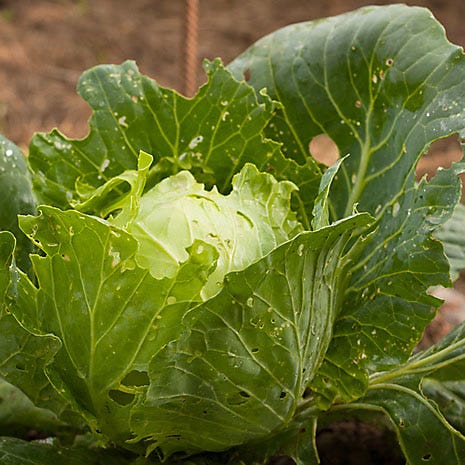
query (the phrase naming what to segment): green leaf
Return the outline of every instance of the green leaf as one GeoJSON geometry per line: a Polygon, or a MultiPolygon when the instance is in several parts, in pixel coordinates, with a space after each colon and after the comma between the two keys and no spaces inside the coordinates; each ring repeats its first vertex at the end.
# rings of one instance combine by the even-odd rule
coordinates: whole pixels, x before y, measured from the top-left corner
{"type": "Polygon", "coordinates": [[[214,298],[201,304],[199,293],[217,256],[214,249],[205,242],[194,242],[188,258],[172,278],[156,279],[136,262],[137,241],[124,231],[102,220],[74,211],[64,211],[42,206],[40,217],[21,217],[21,227],[47,255],[31,257],[39,284],[37,289],[25,277],[18,282],[16,302],[10,306],[15,316],[39,340],[52,333],[61,343],[61,349],[47,354],[46,373],[53,386],[75,411],[79,412],[93,428],[123,446],[142,452],[156,448],[165,457],[176,451],[195,452],[224,449],[267,434],[289,422],[306,386],[321,362],[331,338],[333,321],[341,306],[336,289],[344,289],[347,258],[341,255],[353,233],[368,224],[368,215],[358,215],[315,232],[306,232],[285,243],[245,270],[227,275],[224,289],[214,298]]]}
{"type": "Polygon", "coordinates": [[[423,380],[422,385],[422,391],[426,397],[434,401],[444,416],[451,425],[465,435],[465,381],[462,379],[458,381],[439,381],[431,377],[423,380]]]}
{"type": "Polygon", "coordinates": [[[266,464],[271,457],[289,457],[298,465],[317,465],[320,463],[316,446],[316,439],[317,417],[310,416],[302,421],[298,421],[294,420],[292,425],[284,430],[272,435],[266,440],[257,443],[253,442],[242,447],[238,448],[238,454],[245,463],[266,464]]]}
{"type": "Polygon", "coordinates": [[[0,230],[7,230],[12,232],[15,236],[17,241],[15,255],[19,266],[27,272],[30,266],[28,255],[33,249],[32,245],[20,230],[18,226],[17,214],[25,214],[34,213],[35,209],[35,200],[32,191],[32,186],[29,173],[24,155],[16,145],[0,135],[0,197],[2,200],[2,207],[0,210],[0,230]]]}
{"type": "Polygon", "coordinates": [[[10,282],[10,273],[9,269],[11,264],[15,245],[15,239],[13,235],[9,232],[4,231],[0,231],[0,316],[4,315],[4,305],[6,292],[9,286],[10,282]]]}
{"type": "Polygon", "coordinates": [[[465,376],[465,324],[462,323],[437,343],[414,357],[400,369],[415,377],[421,385],[421,390],[426,397],[435,401],[444,415],[451,424],[465,434],[465,376]]]}
{"type": "Polygon", "coordinates": [[[448,423],[436,407],[424,397],[413,389],[400,384],[388,383],[382,383],[372,386],[365,397],[358,403],[351,407],[356,408],[380,410],[389,417],[398,437],[400,445],[409,465],[423,465],[427,463],[431,465],[461,465],[465,463],[465,438],[448,423]]]}
{"type": "Polygon", "coordinates": [[[424,180],[416,186],[415,169],[417,161],[432,141],[457,132],[464,133],[465,58],[461,49],[447,41],[442,27],[426,9],[401,5],[393,5],[386,7],[370,7],[332,18],[288,26],[263,38],[230,64],[229,68],[236,77],[247,76],[250,84],[257,90],[266,87],[269,95],[283,105],[267,127],[267,134],[284,142],[283,153],[299,161],[306,160],[310,139],[324,132],[335,141],[343,158],[331,182],[325,206],[331,222],[356,210],[370,212],[376,219],[373,232],[366,241],[358,263],[354,263],[352,277],[326,360],[312,388],[321,398],[322,406],[329,406],[336,395],[347,401],[362,396],[367,387],[368,371],[386,369],[406,360],[421,337],[424,327],[432,317],[431,307],[437,307],[439,302],[425,294],[432,285],[449,285],[448,265],[441,244],[431,239],[431,233],[451,215],[460,195],[460,183],[456,175],[465,169],[462,162],[448,171],[442,171],[429,183],[424,180]]]}
{"type": "Polygon", "coordinates": [[[223,290],[215,297],[191,309],[180,319],[179,336],[151,360],[149,375],[151,380],[145,401],[134,407],[131,422],[137,436],[134,441],[146,440],[163,458],[179,450],[190,453],[206,450],[221,450],[247,442],[266,438],[269,434],[288,426],[307,386],[311,381],[323,358],[332,335],[332,325],[340,304],[338,290],[345,287],[347,258],[343,252],[354,231],[367,226],[368,215],[358,215],[314,232],[305,232],[275,249],[269,255],[242,271],[227,274],[223,290]]]}
{"type": "Polygon", "coordinates": [[[465,206],[461,204],[458,204],[451,218],[436,231],[435,236],[438,239],[443,242],[446,256],[449,260],[451,269],[451,277],[454,281],[458,278],[460,273],[465,267],[465,237],[464,233],[465,227],[465,206]]]}
{"type": "MultiPolygon", "coordinates": [[[[19,439],[4,437],[0,439],[0,460],[3,465],[48,465],[55,463],[62,465],[98,465],[102,464],[109,465],[126,465],[135,464],[134,458],[127,458],[117,453],[100,449],[89,449],[82,447],[64,447],[36,442],[27,442],[19,439]]],[[[141,460],[136,463],[142,465],[147,462],[141,460]]]]}
{"type": "Polygon", "coordinates": [[[190,248],[190,257],[178,270],[174,277],[157,280],[146,270],[136,265],[137,242],[125,232],[99,219],[71,210],[66,212],[43,206],[39,217],[22,217],[20,222],[23,229],[46,255],[31,257],[38,282],[38,289],[24,277],[19,281],[16,300],[11,306],[11,312],[31,333],[32,341],[40,341],[52,333],[62,348],[57,351],[55,347],[45,355],[47,376],[60,396],[96,430],[101,428],[104,434],[117,441],[124,441],[129,435],[127,420],[130,403],[143,394],[148,382],[148,364],[151,358],[177,331],[177,322],[170,313],[172,306],[187,307],[199,299],[199,293],[216,258],[216,251],[206,243],[194,242],[190,248]]]}
{"type": "MultiPolygon", "coordinates": [[[[36,404],[42,407],[50,409],[59,414],[64,412],[66,405],[51,388],[50,384],[44,374],[43,369],[50,359],[51,355],[58,351],[59,343],[55,337],[49,335],[38,338],[26,331],[9,312],[11,294],[16,294],[19,282],[26,283],[28,279],[22,280],[23,274],[14,268],[11,270],[15,240],[10,232],[0,232],[0,335],[0,375],[15,385],[21,386],[22,391],[36,404]]],[[[35,296],[32,287],[26,286],[25,291],[20,297],[20,305],[35,307],[35,296]]]]}
{"type": "Polygon", "coordinates": [[[0,379],[0,435],[4,435],[26,437],[28,433],[32,430],[44,432],[50,434],[55,432],[64,426],[51,411],[45,409],[37,408],[27,396],[16,387],[0,379]]]}
{"type": "Polygon", "coordinates": [[[194,98],[188,99],[171,90],[158,86],[155,81],[141,75],[133,62],[126,62],[119,66],[111,65],[98,66],[84,73],[78,84],[78,91],[93,109],[88,137],[80,140],[70,140],[57,131],[37,135],[31,140],[29,162],[32,170],[35,190],[42,203],[65,208],[79,199],[79,192],[96,188],[127,170],[135,170],[140,150],[156,155],[151,169],[149,187],[166,177],[184,169],[190,170],[197,180],[210,188],[215,184],[221,193],[230,191],[232,177],[247,162],[255,164],[260,171],[269,171],[278,178],[293,181],[300,189],[295,202],[302,220],[308,224],[321,173],[317,165],[311,158],[302,166],[282,156],[279,143],[263,139],[262,130],[274,112],[274,105],[268,96],[262,94],[263,104],[259,104],[254,91],[246,83],[235,81],[218,60],[205,65],[209,80],[194,98]]]}

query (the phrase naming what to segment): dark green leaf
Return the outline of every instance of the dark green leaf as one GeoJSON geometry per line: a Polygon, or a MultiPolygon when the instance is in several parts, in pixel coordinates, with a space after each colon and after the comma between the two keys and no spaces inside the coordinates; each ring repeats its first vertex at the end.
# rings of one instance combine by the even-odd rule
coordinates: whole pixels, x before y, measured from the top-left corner
{"type": "Polygon", "coordinates": [[[6,230],[10,231],[15,235],[17,242],[15,254],[18,265],[27,272],[30,266],[28,255],[33,249],[32,245],[20,230],[18,226],[17,215],[33,213],[36,205],[32,191],[32,187],[29,173],[24,155],[16,145],[0,135],[0,197],[2,200],[2,206],[0,210],[0,230],[6,230]]]}
{"type": "Polygon", "coordinates": [[[262,39],[229,65],[235,77],[250,76],[249,83],[257,90],[266,87],[270,96],[284,105],[267,127],[268,134],[284,142],[283,153],[300,161],[306,160],[310,140],[321,132],[329,135],[335,142],[343,159],[332,181],[327,202],[330,220],[346,216],[354,210],[370,212],[376,219],[374,232],[366,241],[358,263],[354,263],[352,279],[326,360],[312,388],[321,395],[322,405],[329,405],[337,394],[347,401],[364,394],[367,384],[367,370],[385,369],[407,360],[439,302],[425,294],[430,286],[449,283],[448,265],[440,244],[431,239],[431,233],[450,216],[460,196],[460,184],[456,175],[463,170],[463,164],[456,165],[451,171],[440,171],[433,181],[415,184],[415,169],[418,159],[431,142],[456,132],[464,133],[465,58],[461,49],[447,42],[443,29],[426,9],[392,5],[387,7],[369,7],[329,19],[288,26],[262,39]]]}
{"type": "Polygon", "coordinates": [[[407,460],[407,465],[445,465],[463,465],[465,461],[465,437],[451,427],[436,407],[419,393],[414,390],[399,384],[381,383],[371,387],[366,397],[353,407],[380,409],[389,417],[396,432],[402,449],[407,460]]]}
{"type": "Polygon", "coordinates": [[[435,235],[444,245],[446,255],[450,263],[452,280],[456,280],[459,276],[460,273],[465,267],[465,206],[461,204],[458,204],[451,218],[436,231],[435,235]]]}
{"type": "MultiPolygon", "coordinates": [[[[18,439],[5,437],[0,439],[0,460],[3,465],[48,465],[52,464],[67,465],[126,465],[135,464],[134,459],[125,457],[117,453],[100,449],[88,449],[81,447],[70,448],[36,442],[28,442],[18,439]]],[[[145,461],[139,461],[138,464],[144,465],[145,461]]]]}

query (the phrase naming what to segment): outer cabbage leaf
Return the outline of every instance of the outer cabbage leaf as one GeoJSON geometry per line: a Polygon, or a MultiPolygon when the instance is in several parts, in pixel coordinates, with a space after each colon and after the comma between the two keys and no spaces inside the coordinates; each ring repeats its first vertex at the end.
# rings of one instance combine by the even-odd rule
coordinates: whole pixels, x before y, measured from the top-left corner
{"type": "Polygon", "coordinates": [[[463,430],[464,423],[460,415],[464,410],[465,329],[465,324],[462,324],[430,348],[417,354],[405,363],[390,371],[373,374],[370,380],[370,387],[366,396],[354,403],[340,409],[357,409],[380,410],[389,417],[398,436],[400,444],[409,464],[421,464],[426,462],[439,465],[444,463],[457,464],[465,464],[465,437],[453,427],[463,430]]]}
{"type": "Polygon", "coordinates": [[[385,412],[389,418],[397,434],[399,443],[407,461],[407,465],[424,465],[425,462],[431,465],[442,465],[446,463],[453,465],[463,465],[465,461],[465,438],[449,424],[434,404],[420,394],[417,389],[397,383],[382,383],[372,386],[365,397],[351,407],[385,412]]]}
{"type": "MultiPolygon", "coordinates": [[[[45,355],[47,376],[56,390],[75,412],[80,413],[91,427],[98,428],[116,441],[126,440],[129,433],[127,422],[128,404],[144,390],[150,358],[176,331],[178,323],[169,316],[170,309],[177,301],[180,306],[187,306],[199,299],[199,292],[217,257],[216,251],[207,244],[193,242],[189,257],[173,278],[161,280],[154,279],[147,270],[137,266],[135,259],[138,243],[121,229],[113,227],[102,220],[73,211],[64,212],[50,207],[41,207],[41,217],[21,217],[21,226],[47,256],[31,256],[38,283],[37,289],[24,275],[17,285],[17,297],[10,307],[11,312],[31,333],[32,341],[39,341],[51,334],[58,344],[45,355]],[[157,326],[166,328],[158,333],[157,326]],[[164,311],[168,315],[162,320],[164,311]]],[[[24,383],[16,382],[21,389],[24,383]]]]}
{"type": "Polygon", "coordinates": [[[421,381],[421,390],[425,396],[434,400],[444,415],[451,424],[465,434],[465,348],[465,324],[461,324],[429,349],[416,355],[407,366],[408,370],[415,373],[421,381]]]}
{"type": "Polygon", "coordinates": [[[244,270],[226,275],[224,288],[217,296],[189,310],[182,317],[179,336],[151,361],[149,374],[151,381],[145,401],[134,407],[132,413],[132,425],[138,440],[151,441],[162,457],[179,450],[189,453],[210,450],[221,450],[253,440],[263,439],[289,425],[304,393],[322,360],[332,336],[332,325],[340,307],[340,292],[347,278],[347,258],[343,253],[354,232],[368,224],[369,216],[363,213],[314,232],[305,232],[275,249],[267,256],[244,270]]]}
{"type": "Polygon", "coordinates": [[[12,232],[16,238],[16,245],[15,256],[19,266],[27,271],[30,265],[28,255],[33,249],[32,244],[19,229],[17,217],[18,214],[32,214],[35,210],[35,201],[32,189],[32,185],[25,157],[17,146],[2,136],[0,134],[0,197],[2,200],[2,207],[0,210],[0,230],[7,230],[12,232]]]}
{"type": "Polygon", "coordinates": [[[6,435],[20,437],[26,437],[33,430],[48,434],[52,434],[60,429],[67,429],[62,422],[58,420],[56,415],[49,410],[36,407],[28,397],[16,387],[0,379],[0,435],[6,435]]]}
{"type": "Polygon", "coordinates": [[[61,342],[61,348],[55,353],[50,353],[46,373],[56,390],[96,430],[120,444],[139,451],[156,449],[165,457],[176,451],[197,452],[205,450],[222,450],[286,427],[299,403],[305,389],[323,358],[332,335],[332,326],[341,304],[338,289],[344,289],[349,259],[343,253],[354,232],[366,227],[370,216],[361,214],[314,232],[306,232],[283,244],[244,270],[227,275],[224,288],[217,296],[201,304],[199,293],[218,256],[213,247],[204,242],[193,242],[188,259],[172,278],[154,279],[148,270],[136,264],[137,241],[124,231],[101,220],[75,211],[64,211],[42,206],[40,217],[21,217],[21,227],[47,255],[31,257],[38,281],[34,302],[22,300],[23,293],[31,294],[31,285],[24,276],[18,283],[18,297],[11,309],[18,321],[39,339],[51,333],[61,342]]]}
{"type": "Polygon", "coordinates": [[[328,406],[337,394],[347,401],[363,395],[367,387],[368,371],[386,369],[407,360],[439,302],[425,294],[430,286],[450,283],[447,262],[440,244],[431,239],[431,233],[450,216],[460,196],[460,184],[456,175],[463,170],[463,163],[448,171],[440,171],[432,182],[415,183],[415,169],[418,159],[432,141],[456,132],[464,133],[465,58],[461,49],[447,42],[442,27],[426,9],[399,5],[385,7],[370,7],[329,19],[288,26],[262,39],[228,66],[236,77],[245,76],[256,90],[266,87],[270,96],[284,105],[267,127],[267,134],[284,142],[283,152],[301,161],[306,158],[308,144],[314,136],[324,132],[333,139],[344,157],[332,180],[326,202],[329,221],[344,217],[355,209],[368,212],[375,217],[374,232],[366,242],[358,264],[354,264],[352,278],[335,331],[335,337],[320,375],[311,388],[321,396],[322,405],[328,406]]]}
{"type": "Polygon", "coordinates": [[[83,446],[71,447],[65,447],[35,442],[28,442],[14,438],[5,438],[0,438],[0,460],[3,465],[48,465],[55,463],[62,465],[96,465],[100,464],[111,465],[143,465],[149,463],[142,459],[136,461],[132,458],[126,458],[117,452],[93,448],[87,448],[83,446]]]}
{"type": "Polygon", "coordinates": [[[435,237],[442,241],[444,245],[446,255],[450,263],[452,280],[456,280],[459,276],[460,272],[465,268],[465,208],[463,204],[458,204],[451,218],[436,231],[435,237]]]}
{"type": "MultiPolygon", "coordinates": [[[[50,357],[57,349],[59,344],[54,336],[45,336],[41,338],[37,338],[24,329],[7,310],[10,300],[8,293],[14,293],[19,279],[19,272],[12,267],[15,240],[11,233],[2,231],[0,235],[0,335],[0,375],[15,385],[20,385],[23,392],[36,404],[53,410],[57,413],[62,413],[66,409],[66,405],[51,388],[43,370],[50,357]]],[[[26,305],[32,304],[35,296],[26,292],[24,296],[26,305]]],[[[51,419],[51,413],[43,412],[45,417],[51,419]]],[[[3,380],[1,382],[4,389],[8,389],[3,380]]],[[[2,415],[7,415],[6,411],[2,411],[2,415]]]]}
{"type": "Polygon", "coordinates": [[[316,162],[310,158],[301,166],[293,160],[284,158],[280,151],[280,144],[263,138],[262,131],[274,112],[274,105],[268,96],[262,94],[263,104],[258,104],[255,92],[246,83],[236,81],[218,60],[205,65],[209,80],[192,99],[185,98],[172,90],[160,87],[155,81],[141,75],[133,62],[126,62],[119,66],[105,65],[93,68],[83,74],[78,85],[78,91],[94,110],[90,123],[90,134],[83,140],[70,140],[55,130],[48,134],[38,134],[31,140],[29,162],[32,170],[35,190],[42,203],[63,208],[83,199],[79,195],[93,190],[127,170],[135,170],[140,150],[155,154],[148,187],[151,187],[162,179],[184,169],[190,170],[197,180],[209,188],[215,185],[222,194],[230,190],[232,177],[247,162],[255,164],[260,171],[269,171],[278,178],[293,181],[300,189],[295,195],[295,205],[301,220],[308,225],[321,174],[316,162]]]}

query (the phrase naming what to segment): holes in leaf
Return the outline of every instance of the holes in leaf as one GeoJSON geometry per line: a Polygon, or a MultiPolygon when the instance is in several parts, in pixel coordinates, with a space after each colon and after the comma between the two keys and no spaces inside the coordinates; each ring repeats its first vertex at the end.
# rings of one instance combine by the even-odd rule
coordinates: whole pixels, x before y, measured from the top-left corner
{"type": "Polygon", "coordinates": [[[15,365],[16,369],[17,369],[21,371],[26,371],[26,367],[25,365],[21,363],[18,363],[15,365]]]}
{"type": "Polygon", "coordinates": [[[242,390],[235,393],[227,397],[227,403],[230,405],[241,405],[247,403],[249,398],[251,397],[250,394],[245,391],[242,390]]]}
{"type": "Polygon", "coordinates": [[[147,373],[142,371],[134,370],[133,370],[127,374],[120,383],[126,386],[145,386],[150,384],[150,380],[147,373]]]}
{"type": "Polygon", "coordinates": [[[453,135],[446,138],[433,142],[427,151],[420,159],[417,166],[416,171],[417,178],[420,178],[426,175],[428,179],[432,178],[436,173],[439,167],[445,168],[449,168],[452,163],[461,159],[463,155],[461,146],[457,135],[453,135]]]}
{"type": "Polygon", "coordinates": [[[422,457],[422,461],[430,461],[432,458],[432,454],[428,454],[430,453],[423,455],[422,457]]]}
{"type": "Polygon", "coordinates": [[[108,394],[110,398],[121,406],[125,406],[130,404],[134,399],[135,395],[118,390],[110,390],[108,394]]]}
{"type": "Polygon", "coordinates": [[[252,353],[256,353],[259,352],[259,348],[252,348],[251,351],[252,353]]]}
{"type": "Polygon", "coordinates": [[[283,391],[280,393],[280,398],[282,399],[286,397],[287,393],[283,391]]]}
{"type": "Polygon", "coordinates": [[[310,141],[309,148],[310,153],[314,159],[320,163],[329,167],[335,163],[339,158],[339,151],[334,141],[330,137],[325,134],[321,134],[316,136],[310,141]]]}

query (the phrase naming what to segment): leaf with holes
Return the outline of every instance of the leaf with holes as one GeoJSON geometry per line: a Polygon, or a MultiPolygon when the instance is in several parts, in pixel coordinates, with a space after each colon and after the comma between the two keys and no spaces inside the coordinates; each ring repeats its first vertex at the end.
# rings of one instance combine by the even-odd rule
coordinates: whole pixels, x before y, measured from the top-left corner
{"type": "Polygon", "coordinates": [[[288,156],[297,151],[296,160],[304,159],[310,139],[321,133],[329,135],[337,145],[343,158],[332,180],[326,207],[330,220],[336,220],[356,210],[370,212],[376,219],[375,230],[366,243],[359,262],[354,265],[342,312],[335,328],[335,338],[314,388],[327,406],[337,394],[347,400],[358,397],[367,388],[367,370],[383,370],[403,362],[410,354],[432,316],[430,309],[439,304],[425,293],[430,286],[449,283],[448,265],[441,245],[429,237],[450,215],[459,198],[461,187],[456,175],[465,168],[460,163],[450,171],[439,172],[432,182],[415,183],[415,167],[419,158],[432,141],[457,132],[464,134],[465,61],[462,50],[446,41],[443,29],[426,9],[393,5],[388,7],[371,7],[325,20],[288,26],[262,39],[230,64],[229,68],[237,77],[248,71],[249,83],[257,89],[266,87],[270,96],[282,102],[282,108],[267,126],[267,134],[284,141],[283,151],[288,156]]]}
{"type": "Polygon", "coordinates": [[[440,24],[423,8],[394,5],[367,8],[334,18],[289,26],[260,40],[225,69],[218,60],[206,63],[208,81],[190,100],[140,74],[133,62],[95,67],[82,76],[77,89],[93,109],[88,137],[72,141],[57,131],[33,136],[28,159],[34,192],[42,203],[39,216],[21,216],[20,227],[40,252],[31,256],[33,269],[29,276],[13,260],[13,237],[0,232],[1,374],[24,391],[41,408],[50,408],[59,420],[73,425],[72,436],[82,431],[90,449],[102,444],[123,458],[201,464],[241,463],[262,464],[274,456],[288,455],[299,465],[318,464],[317,429],[328,420],[362,410],[378,421],[383,413],[395,431],[408,464],[465,464],[465,437],[451,425],[461,426],[443,399],[460,400],[463,379],[462,328],[426,352],[411,354],[440,302],[429,293],[431,287],[450,284],[449,264],[441,240],[446,241],[446,254],[454,260],[451,247],[459,235],[445,236],[444,222],[457,220],[464,161],[417,182],[414,171],[421,154],[434,140],[454,134],[465,136],[465,57],[461,49],[449,43],[440,24]],[[309,144],[322,133],[332,138],[341,157],[326,169],[309,154],[309,144]]]}
{"type": "Polygon", "coordinates": [[[191,100],[170,89],[162,88],[153,80],[140,74],[135,64],[129,61],[119,65],[102,65],[85,72],[78,83],[78,91],[93,109],[89,134],[85,139],[71,140],[55,130],[48,134],[36,134],[31,141],[29,160],[33,173],[35,192],[42,203],[64,208],[86,199],[86,194],[127,170],[136,169],[140,150],[154,155],[148,183],[149,188],[165,177],[185,169],[190,170],[198,181],[210,187],[215,185],[220,192],[226,193],[230,190],[232,177],[248,162],[256,165],[259,170],[273,173],[277,178],[290,180],[299,186],[296,204],[302,221],[308,224],[321,173],[315,161],[309,157],[303,165],[282,156],[279,144],[263,137],[262,130],[273,114],[275,105],[266,94],[261,95],[264,103],[259,104],[252,88],[232,78],[231,74],[217,61],[204,63],[209,80],[191,100]]]}

